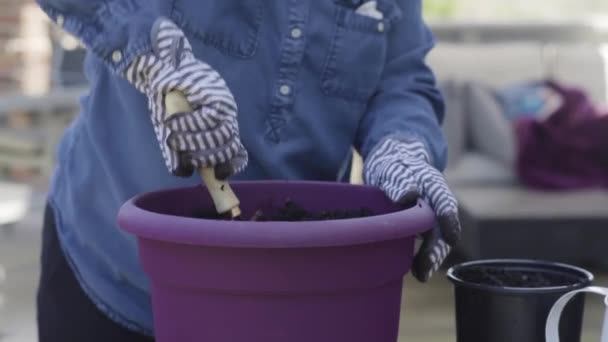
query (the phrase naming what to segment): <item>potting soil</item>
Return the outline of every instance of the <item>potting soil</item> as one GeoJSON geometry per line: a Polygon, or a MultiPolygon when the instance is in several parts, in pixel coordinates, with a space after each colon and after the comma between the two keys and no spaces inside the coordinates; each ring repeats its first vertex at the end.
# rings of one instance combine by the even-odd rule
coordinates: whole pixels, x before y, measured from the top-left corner
{"type": "MultiPolygon", "coordinates": [[[[371,210],[365,208],[350,210],[335,210],[313,213],[304,209],[293,201],[287,200],[283,207],[279,208],[271,213],[267,213],[261,210],[256,211],[250,218],[240,218],[240,220],[249,221],[260,221],[265,222],[269,221],[286,222],[312,221],[336,220],[340,219],[361,218],[375,215],[371,210]]],[[[193,214],[193,218],[220,220],[230,220],[231,218],[224,215],[218,215],[215,211],[207,209],[198,211],[193,214]]]]}
{"type": "Polygon", "coordinates": [[[580,280],[573,277],[569,277],[561,274],[546,272],[539,272],[528,270],[505,270],[497,268],[479,267],[477,268],[465,269],[458,271],[458,277],[464,281],[477,284],[504,287],[537,288],[546,287],[567,286],[577,284],[580,280]]]}

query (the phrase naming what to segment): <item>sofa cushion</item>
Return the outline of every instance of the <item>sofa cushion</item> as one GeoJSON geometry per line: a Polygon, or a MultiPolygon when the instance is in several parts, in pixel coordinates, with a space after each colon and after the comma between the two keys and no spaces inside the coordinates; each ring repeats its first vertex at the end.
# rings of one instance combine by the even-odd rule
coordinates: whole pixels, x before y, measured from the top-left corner
{"type": "Polygon", "coordinates": [[[608,66],[608,50],[604,47],[593,44],[585,44],[559,43],[548,46],[531,41],[527,42],[479,43],[463,43],[441,42],[430,52],[427,61],[440,80],[452,79],[482,81],[496,88],[523,81],[540,80],[550,77],[556,80],[585,89],[596,102],[608,103],[608,86],[607,82],[608,66]]]}
{"type": "Polygon", "coordinates": [[[507,118],[500,103],[492,89],[476,82],[469,82],[466,88],[466,110],[468,113],[468,129],[470,133],[471,145],[472,149],[488,156],[501,163],[506,167],[513,167],[516,156],[516,144],[514,131],[512,123],[507,118]]]}
{"type": "Polygon", "coordinates": [[[481,154],[470,152],[464,154],[460,160],[454,165],[446,170],[444,174],[447,182],[451,187],[471,185],[513,185],[518,184],[517,176],[512,168],[506,167],[501,163],[481,154]]]}
{"type": "Polygon", "coordinates": [[[440,42],[429,54],[427,61],[440,80],[452,79],[463,80],[482,81],[493,87],[501,87],[513,83],[543,78],[545,71],[542,61],[542,50],[541,45],[533,43],[492,43],[484,44],[462,43],[452,43],[440,42]]]}
{"type": "Polygon", "coordinates": [[[551,76],[557,80],[569,85],[584,89],[593,101],[597,103],[604,103],[608,102],[607,82],[608,71],[606,63],[608,56],[602,56],[601,48],[595,45],[573,44],[568,45],[564,44],[556,46],[556,50],[553,67],[549,69],[551,76]]]}
{"type": "Polygon", "coordinates": [[[465,152],[467,143],[467,122],[466,113],[464,109],[465,99],[463,95],[463,83],[455,80],[447,80],[440,83],[440,87],[445,101],[446,108],[444,121],[442,127],[448,146],[448,167],[455,165],[460,159],[465,152]]]}
{"type": "Polygon", "coordinates": [[[555,192],[537,191],[518,186],[465,186],[452,188],[461,206],[470,215],[476,219],[501,220],[510,220],[523,219],[528,220],[539,219],[568,220],[577,219],[581,220],[608,219],[608,213],[605,209],[608,205],[608,192],[601,190],[588,190],[555,192]]]}

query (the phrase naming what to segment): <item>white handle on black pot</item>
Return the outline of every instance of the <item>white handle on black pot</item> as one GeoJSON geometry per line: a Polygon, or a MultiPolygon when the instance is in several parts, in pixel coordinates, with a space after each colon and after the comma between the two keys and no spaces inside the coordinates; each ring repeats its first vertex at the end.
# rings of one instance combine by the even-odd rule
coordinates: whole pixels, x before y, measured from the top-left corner
{"type": "Polygon", "coordinates": [[[580,293],[591,293],[600,295],[604,297],[605,308],[606,307],[603,321],[601,338],[600,342],[608,342],[608,288],[592,286],[583,289],[570,292],[562,296],[553,306],[548,316],[545,330],[546,342],[559,342],[559,324],[562,312],[571,299],[580,293]]]}

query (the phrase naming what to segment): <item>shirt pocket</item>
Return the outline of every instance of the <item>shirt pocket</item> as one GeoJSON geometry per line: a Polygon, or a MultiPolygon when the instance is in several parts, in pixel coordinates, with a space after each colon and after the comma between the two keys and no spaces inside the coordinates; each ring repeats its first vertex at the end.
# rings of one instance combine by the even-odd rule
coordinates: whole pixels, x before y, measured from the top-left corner
{"type": "Polygon", "coordinates": [[[335,16],[335,22],[332,40],[326,57],[321,79],[322,90],[327,95],[345,98],[350,100],[365,101],[371,97],[378,85],[383,71],[386,60],[388,41],[387,37],[395,17],[398,13],[396,5],[390,0],[378,0],[378,9],[383,13],[384,19],[378,19],[357,13],[355,8],[347,5],[344,0],[334,0],[335,16]]]}
{"type": "Polygon", "coordinates": [[[174,21],[195,39],[214,47],[227,54],[242,58],[247,58],[254,55],[258,44],[260,28],[264,6],[263,0],[216,0],[212,1],[190,0],[173,0],[171,16],[174,21]]]}

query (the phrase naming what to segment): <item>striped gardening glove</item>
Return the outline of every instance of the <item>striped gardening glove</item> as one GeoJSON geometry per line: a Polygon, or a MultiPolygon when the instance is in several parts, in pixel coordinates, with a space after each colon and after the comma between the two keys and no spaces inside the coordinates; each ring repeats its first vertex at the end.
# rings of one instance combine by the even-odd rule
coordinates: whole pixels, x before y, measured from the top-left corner
{"type": "Polygon", "coordinates": [[[442,174],[428,163],[430,159],[424,145],[416,141],[406,142],[388,138],[379,144],[366,160],[364,168],[364,175],[366,183],[381,188],[394,202],[405,205],[410,205],[416,202],[419,197],[427,201],[436,214],[438,226],[423,235],[423,242],[415,257],[412,271],[415,277],[422,282],[426,282],[440,267],[452,248],[460,238],[461,227],[458,214],[457,201],[449,189],[442,174]]]}
{"type": "Polygon", "coordinates": [[[195,169],[213,167],[218,179],[224,179],[243,170],[247,164],[248,156],[240,140],[237,119],[237,105],[223,78],[212,67],[196,58],[188,41],[181,29],[166,18],[160,18],[155,23],[151,32],[152,52],[138,57],[129,65],[123,76],[140,91],[148,96],[148,103],[155,132],[168,170],[176,176],[185,177],[191,176],[195,169]],[[172,91],[181,91],[185,96],[194,111],[169,115],[165,106],[165,96],[172,91]]]}

